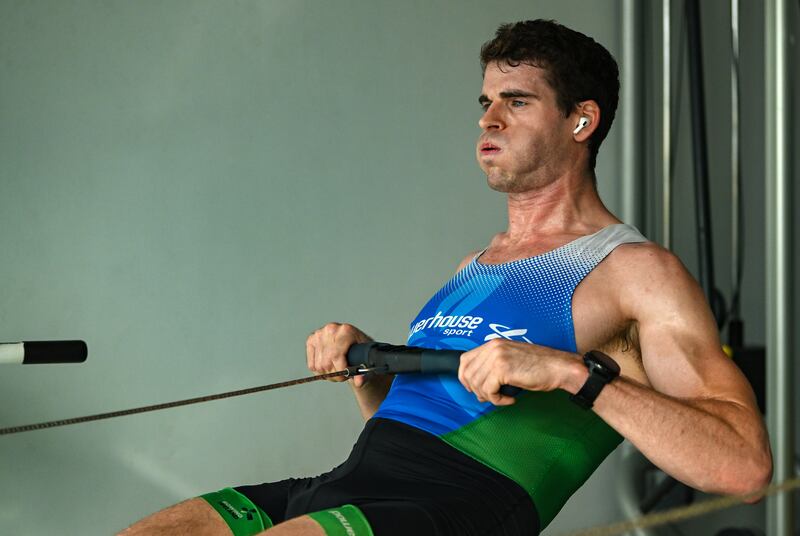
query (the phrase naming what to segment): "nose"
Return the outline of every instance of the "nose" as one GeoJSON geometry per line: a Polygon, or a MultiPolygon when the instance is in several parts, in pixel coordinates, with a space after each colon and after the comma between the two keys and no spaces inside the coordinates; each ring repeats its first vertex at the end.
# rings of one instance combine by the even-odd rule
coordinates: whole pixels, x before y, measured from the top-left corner
{"type": "Polygon", "coordinates": [[[479,120],[479,127],[484,130],[501,130],[505,127],[500,108],[499,103],[492,102],[484,112],[482,116],[479,120]]]}

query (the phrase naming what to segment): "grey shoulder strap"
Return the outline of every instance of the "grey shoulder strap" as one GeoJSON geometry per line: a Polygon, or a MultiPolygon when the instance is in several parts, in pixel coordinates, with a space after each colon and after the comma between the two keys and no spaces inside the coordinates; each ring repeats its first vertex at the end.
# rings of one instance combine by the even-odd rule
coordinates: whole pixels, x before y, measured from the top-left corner
{"type": "Polygon", "coordinates": [[[592,256],[601,259],[605,258],[609,254],[619,245],[630,243],[639,243],[649,241],[635,227],[627,224],[615,224],[604,228],[597,233],[583,237],[576,242],[580,243],[575,245],[592,256]]]}

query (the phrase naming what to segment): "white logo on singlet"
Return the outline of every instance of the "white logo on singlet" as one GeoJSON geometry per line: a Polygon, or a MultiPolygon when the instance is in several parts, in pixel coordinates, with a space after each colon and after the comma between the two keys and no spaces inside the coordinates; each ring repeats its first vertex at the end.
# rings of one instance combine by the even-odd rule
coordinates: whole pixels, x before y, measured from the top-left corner
{"type": "Polygon", "coordinates": [[[411,329],[409,333],[409,337],[424,329],[430,329],[434,328],[443,329],[442,333],[445,335],[462,335],[471,336],[473,331],[485,320],[478,316],[462,316],[458,315],[450,316],[444,316],[440,310],[435,315],[419,321],[411,329]]]}
{"type": "Polygon", "coordinates": [[[484,342],[499,338],[503,338],[509,340],[516,340],[512,337],[519,337],[526,342],[532,343],[528,338],[523,336],[527,333],[527,329],[523,328],[512,328],[500,324],[490,323],[489,327],[495,332],[488,335],[484,338],[484,342]]]}

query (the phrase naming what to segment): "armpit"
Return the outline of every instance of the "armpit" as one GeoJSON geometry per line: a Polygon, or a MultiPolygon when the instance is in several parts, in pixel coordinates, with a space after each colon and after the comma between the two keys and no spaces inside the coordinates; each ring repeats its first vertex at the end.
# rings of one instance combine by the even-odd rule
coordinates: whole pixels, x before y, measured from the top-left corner
{"type": "Polygon", "coordinates": [[[650,385],[643,364],[639,342],[638,327],[636,322],[631,322],[628,326],[621,331],[617,336],[608,341],[608,343],[597,349],[612,357],[620,366],[622,375],[635,380],[645,385],[650,385]]]}

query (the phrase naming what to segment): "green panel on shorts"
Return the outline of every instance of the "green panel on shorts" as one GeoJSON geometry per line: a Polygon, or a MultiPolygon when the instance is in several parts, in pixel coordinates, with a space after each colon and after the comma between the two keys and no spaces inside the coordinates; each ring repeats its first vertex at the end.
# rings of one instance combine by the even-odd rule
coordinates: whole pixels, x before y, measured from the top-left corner
{"type": "Polygon", "coordinates": [[[234,536],[247,536],[254,535],[274,525],[268,515],[245,496],[232,488],[226,488],[219,491],[202,495],[201,498],[208,502],[220,515],[232,531],[234,536]]]}
{"type": "Polygon", "coordinates": [[[370,526],[367,520],[359,509],[352,505],[344,505],[341,507],[307,514],[313,519],[322,527],[327,536],[374,536],[370,526]]]}
{"type": "Polygon", "coordinates": [[[561,389],[550,392],[523,392],[516,399],[515,404],[498,408],[457,430],[440,437],[457,449],[512,479],[525,489],[531,497],[538,512],[542,530],[548,525],[570,497],[588,478],[600,464],[622,441],[622,437],[592,411],[585,410],[569,400],[569,394],[561,389]]]}

